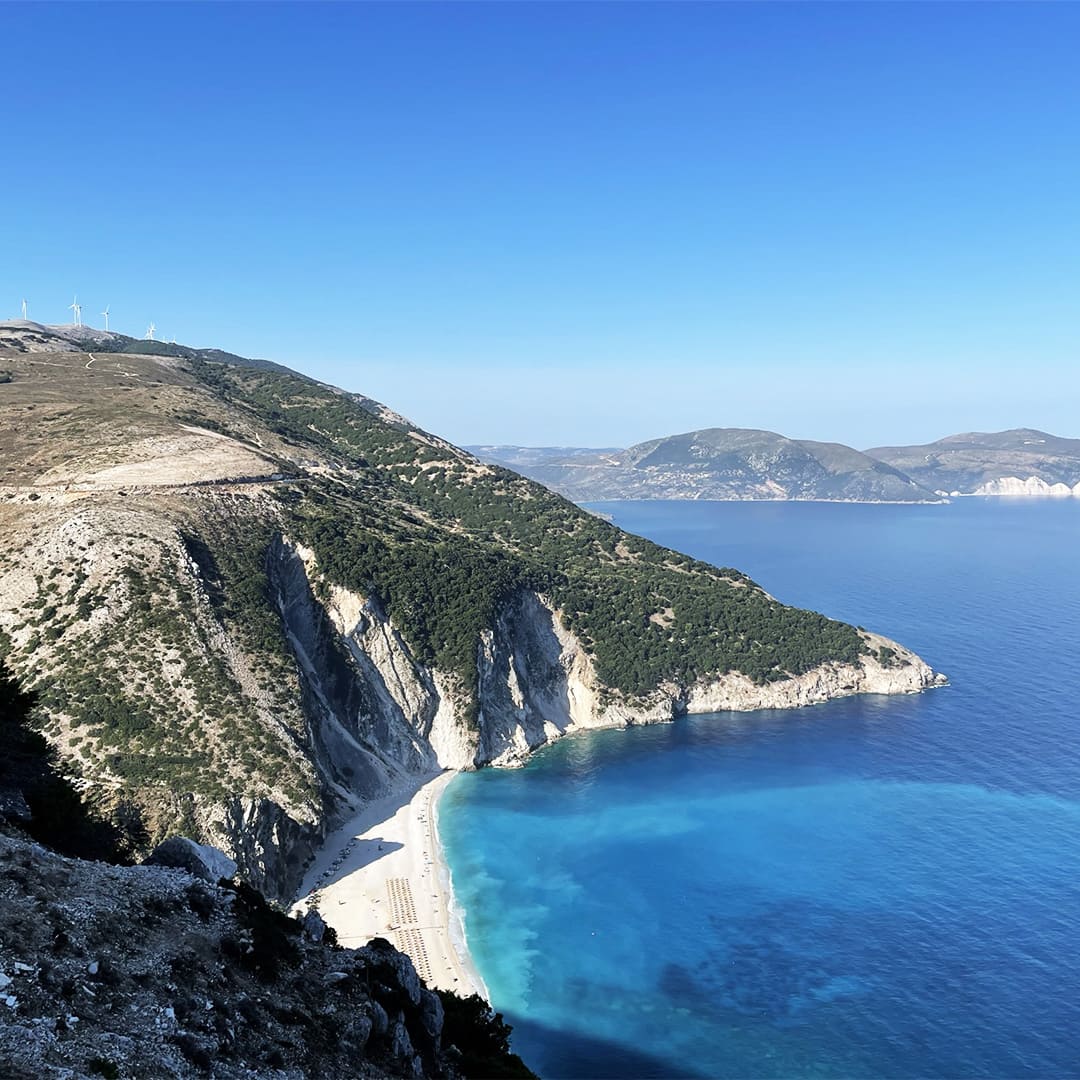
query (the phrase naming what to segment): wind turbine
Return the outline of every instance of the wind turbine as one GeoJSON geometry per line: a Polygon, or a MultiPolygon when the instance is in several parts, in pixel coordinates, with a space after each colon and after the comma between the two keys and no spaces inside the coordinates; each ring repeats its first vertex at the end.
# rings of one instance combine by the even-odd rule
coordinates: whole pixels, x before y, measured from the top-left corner
{"type": "Polygon", "coordinates": [[[156,330],[155,324],[152,321],[147,328],[146,339],[153,341],[156,330]]]}
{"type": "Polygon", "coordinates": [[[107,305],[106,309],[100,314],[104,317],[105,322],[105,326],[104,328],[107,333],[109,330],[109,315],[110,305],[107,305]]]}
{"type": "Polygon", "coordinates": [[[21,303],[22,315],[22,320],[25,321],[27,320],[28,304],[27,300],[23,299],[21,303]]]}
{"type": "Polygon", "coordinates": [[[69,310],[73,310],[75,317],[74,325],[81,328],[81,305],[77,302],[77,295],[74,299],[73,304],[69,306],[69,310]]]}

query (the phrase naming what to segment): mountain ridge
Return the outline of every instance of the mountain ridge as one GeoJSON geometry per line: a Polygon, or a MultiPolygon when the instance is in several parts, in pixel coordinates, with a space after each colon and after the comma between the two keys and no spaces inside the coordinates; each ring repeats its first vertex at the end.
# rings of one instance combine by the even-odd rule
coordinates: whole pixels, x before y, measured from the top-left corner
{"type": "Polygon", "coordinates": [[[475,448],[483,459],[504,463],[576,501],[647,498],[913,502],[940,502],[943,498],[891,466],[843,444],[791,439],[770,430],[733,428],[710,428],[649,440],[626,449],[589,454],[583,448],[570,455],[544,454],[541,447],[528,454],[525,448],[475,448]]]}
{"type": "Polygon", "coordinates": [[[711,566],[622,532],[526,479],[478,460],[373,401],[288,370],[191,354],[85,351],[63,334],[50,353],[47,331],[0,325],[0,367],[13,376],[0,390],[0,651],[41,696],[43,731],[100,806],[144,847],[175,830],[223,848],[267,895],[288,899],[328,828],[365,803],[435,769],[519,764],[537,747],[572,730],[668,720],[682,712],[803,705],[853,693],[899,693],[936,685],[943,679],[904,647],[857,628],[780,604],[738,570],[711,566]]]}
{"type": "Polygon", "coordinates": [[[877,447],[866,452],[907,472],[923,484],[957,494],[1025,494],[1011,485],[1002,485],[1001,481],[1012,480],[1021,485],[1028,480],[1041,482],[1032,486],[1031,494],[1069,494],[1064,491],[1050,491],[1054,486],[1061,485],[1080,493],[1080,439],[1065,438],[1030,428],[1015,428],[993,433],[976,432],[960,433],[923,445],[877,447]]]}
{"type": "Polygon", "coordinates": [[[509,467],[578,502],[630,499],[780,500],[941,503],[959,495],[1080,495],[1080,439],[1068,439],[1025,427],[992,433],[964,432],[925,445],[878,447],[860,451],[841,443],[794,439],[764,429],[708,428],[646,441],[628,448],[526,447],[507,445],[467,445],[480,459],[509,467]]]}

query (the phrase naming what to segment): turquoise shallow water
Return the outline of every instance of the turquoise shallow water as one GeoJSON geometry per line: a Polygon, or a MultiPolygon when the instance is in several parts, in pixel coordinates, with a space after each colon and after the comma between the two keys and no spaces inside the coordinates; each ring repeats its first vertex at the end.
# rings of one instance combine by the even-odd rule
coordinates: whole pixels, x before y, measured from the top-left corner
{"type": "Polygon", "coordinates": [[[700,503],[608,504],[619,525],[713,562],[739,566],[775,595],[896,636],[952,677],[951,687],[912,697],[851,699],[805,710],[692,717],[671,725],[575,736],[540,753],[524,770],[463,775],[451,784],[440,808],[441,827],[471,948],[497,1008],[515,1025],[515,1047],[544,1077],[613,1076],[818,1077],[1080,1076],[1080,584],[1076,572],[1080,503],[967,500],[945,507],[700,503]]]}

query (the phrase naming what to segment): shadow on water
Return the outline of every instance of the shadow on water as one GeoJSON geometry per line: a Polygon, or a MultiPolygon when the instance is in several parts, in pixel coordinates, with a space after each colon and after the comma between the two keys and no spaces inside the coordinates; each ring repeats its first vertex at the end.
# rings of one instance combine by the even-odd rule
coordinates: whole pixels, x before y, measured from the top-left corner
{"type": "MultiPolygon", "coordinates": [[[[512,1049],[519,1054],[530,1068],[545,1080],[698,1080],[702,1080],[709,1075],[639,1051],[631,1045],[568,1031],[555,1030],[545,1025],[508,1014],[505,1019],[513,1026],[512,1049]]],[[[633,1032],[627,1031],[627,1040],[632,1040],[633,1032]]]]}

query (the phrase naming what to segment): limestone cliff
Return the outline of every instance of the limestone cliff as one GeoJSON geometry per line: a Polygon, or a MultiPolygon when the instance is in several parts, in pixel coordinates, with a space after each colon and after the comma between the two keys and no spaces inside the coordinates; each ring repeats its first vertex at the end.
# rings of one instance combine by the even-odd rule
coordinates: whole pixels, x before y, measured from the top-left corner
{"type": "Polygon", "coordinates": [[[1071,487],[1065,482],[1049,483],[1037,476],[1030,476],[1023,480],[1014,476],[1005,476],[980,484],[974,491],[974,495],[1036,497],[1052,497],[1057,498],[1080,497],[1080,481],[1071,487]]]}
{"type": "MultiPolygon", "coordinates": [[[[322,582],[312,552],[285,542],[279,548],[300,597],[287,605],[289,626],[321,623],[334,629],[318,650],[305,651],[305,658],[331,666],[331,649],[341,648],[353,662],[344,679],[316,696],[332,730],[351,730],[350,761],[359,752],[368,781],[353,789],[369,798],[386,792],[394,774],[430,772],[432,767],[455,769],[521,764],[534,749],[575,731],[661,722],[686,713],[800,707],[848,695],[912,693],[945,683],[945,679],[904,646],[864,630],[867,651],[856,664],[828,663],[803,674],[759,685],[738,672],[686,685],[666,682],[645,698],[633,699],[612,692],[596,675],[595,663],[546,597],[524,590],[501,610],[493,628],[483,633],[478,651],[479,695],[477,723],[464,721],[465,696],[458,685],[417,663],[392,623],[367,599],[322,582]]],[[[311,678],[319,678],[317,663],[311,665],[311,678]]]]}
{"type": "Polygon", "coordinates": [[[0,324],[0,351],[12,381],[0,384],[0,647],[10,668],[40,696],[40,726],[92,802],[120,826],[137,852],[176,832],[223,847],[249,881],[274,898],[290,897],[325,833],[357,808],[435,770],[518,764],[540,746],[575,730],[664,721],[687,711],[797,706],[851,693],[915,691],[939,679],[907,651],[818,614],[784,606],[736,569],[712,566],[621,531],[524,478],[483,463],[373,402],[264,363],[178,346],[157,357],[114,335],[89,357],[70,336],[17,327],[8,350],[0,324]]]}

